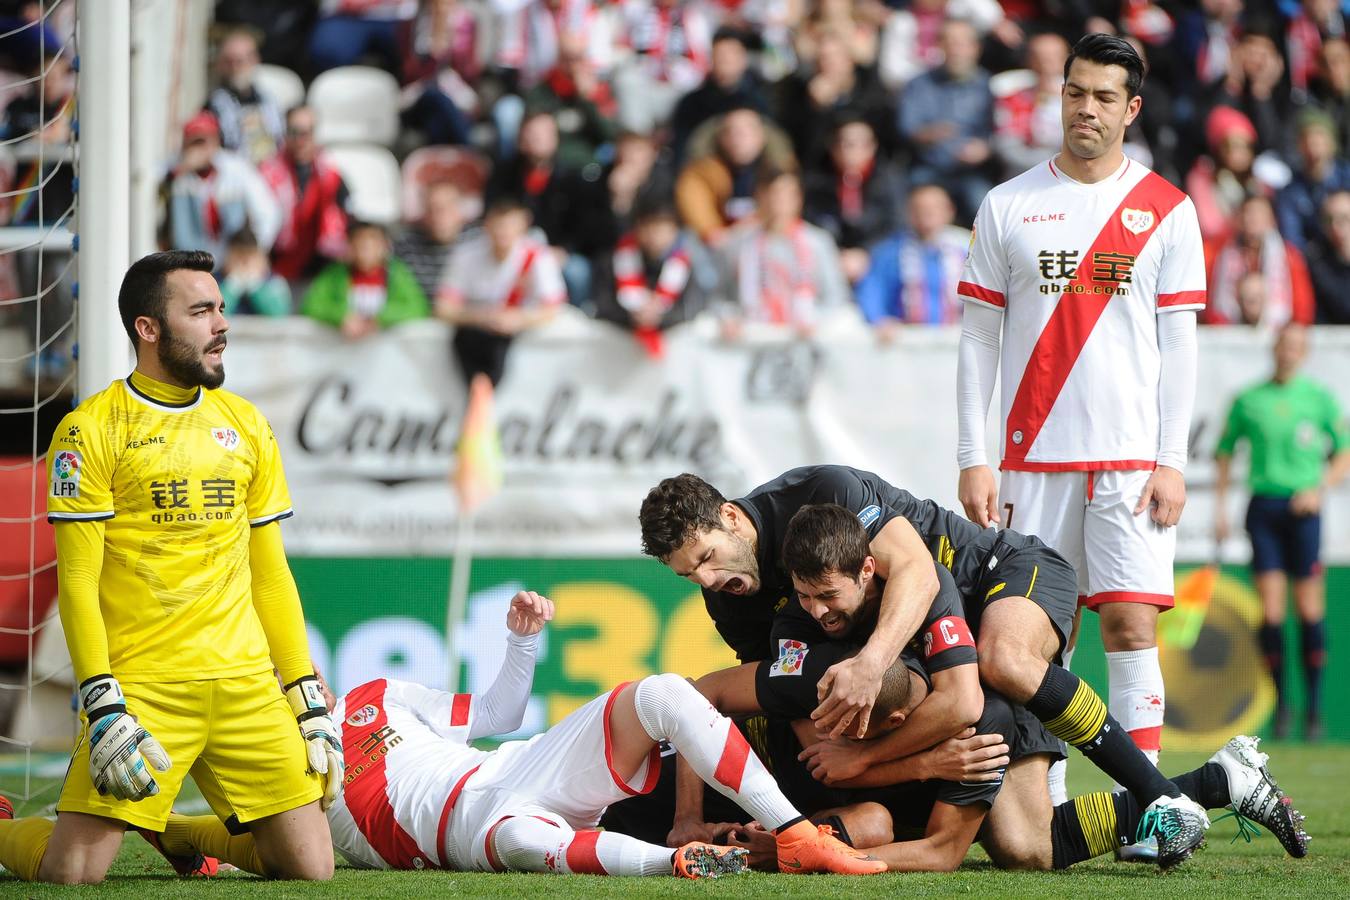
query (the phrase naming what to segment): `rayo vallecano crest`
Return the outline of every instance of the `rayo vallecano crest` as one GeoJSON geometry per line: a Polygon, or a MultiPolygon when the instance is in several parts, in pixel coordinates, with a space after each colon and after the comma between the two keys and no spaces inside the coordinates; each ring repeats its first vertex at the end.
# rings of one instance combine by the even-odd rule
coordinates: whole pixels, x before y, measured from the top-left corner
{"type": "Polygon", "coordinates": [[[1152,211],[1129,208],[1124,208],[1121,213],[1121,221],[1125,228],[1136,235],[1144,233],[1154,226],[1155,218],[1152,211]]]}
{"type": "Polygon", "coordinates": [[[232,451],[240,444],[240,438],[239,434],[236,430],[231,428],[218,427],[211,429],[211,435],[218,444],[228,451],[232,451]]]}

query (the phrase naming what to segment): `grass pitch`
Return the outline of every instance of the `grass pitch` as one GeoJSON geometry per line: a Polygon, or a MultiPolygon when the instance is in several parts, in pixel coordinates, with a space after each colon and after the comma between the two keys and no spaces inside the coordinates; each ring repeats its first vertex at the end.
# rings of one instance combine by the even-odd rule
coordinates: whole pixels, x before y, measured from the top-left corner
{"type": "MultiPolygon", "coordinates": [[[[1116,863],[1105,857],[1056,873],[1015,873],[996,870],[977,847],[959,872],[950,875],[894,874],[861,878],[751,874],[705,882],[584,876],[504,875],[439,872],[369,872],[339,866],[334,881],[324,884],[270,883],[245,874],[230,874],[208,883],[179,880],[141,838],[130,835],[104,886],[90,890],[26,884],[0,873],[0,898],[90,896],[152,900],[198,896],[251,898],[330,897],[379,898],[464,896],[513,898],[546,891],[556,900],[644,897],[841,898],[960,895],[982,897],[1115,898],[1229,897],[1234,900],[1263,897],[1341,897],[1350,895],[1350,745],[1310,747],[1275,744],[1262,747],[1272,753],[1271,771],[1308,818],[1307,828],[1314,838],[1308,859],[1290,860],[1272,836],[1264,835],[1250,844],[1229,842],[1236,829],[1228,819],[1210,830],[1208,847],[1191,862],[1163,876],[1152,866],[1116,863]]],[[[1070,764],[1070,788],[1075,793],[1106,788],[1104,777],[1079,756],[1070,764]]],[[[1164,756],[1164,771],[1184,771],[1205,761],[1206,754],[1169,753],[1164,756]]],[[[0,790],[14,789],[13,779],[0,778],[0,790]]],[[[42,812],[36,803],[27,811],[42,812]]]]}

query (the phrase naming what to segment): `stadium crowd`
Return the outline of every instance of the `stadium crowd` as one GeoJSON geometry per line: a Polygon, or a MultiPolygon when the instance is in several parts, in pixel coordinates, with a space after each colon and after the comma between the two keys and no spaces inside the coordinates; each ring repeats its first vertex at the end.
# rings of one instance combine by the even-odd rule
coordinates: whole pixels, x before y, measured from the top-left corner
{"type": "MultiPolygon", "coordinates": [[[[1200,212],[1210,278],[1209,324],[1350,323],[1345,287],[1350,267],[1350,49],[1344,27],[1350,4],[1327,0],[1202,0],[1198,4],[1043,0],[620,0],[324,0],[275,14],[274,4],[221,0],[213,64],[217,83],[200,113],[185,124],[182,150],[162,182],[163,246],[214,251],[232,313],[312,315],[354,337],[409,318],[438,316],[459,325],[463,365],[496,377],[509,336],[546,320],[564,302],[630,329],[655,348],[658,329],[710,310],[733,338],[742,322],[773,322],[808,334],[824,316],[855,307],[884,337],[898,326],[959,322],[956,289],[975,210],[989,187],[1051,156],[1060,144],[1059,93],[1069,42],[1089,30],[1126,34],[1151,65],[1142,114],[1128,135],[1127,152],[1188,191],[1200,212]],[[322,120],[341,105],[312,100],[284,109],[258,72],[262,62],[289,66],[313,86],[334,72],[385,70],[397,80],[398,127],[387,137],[356,134],[378,152],[354,158],[348,131],[322,120]],[[396,220],[362,210],[373,166],[401,156],[404,205],[396,220]]],[[[5,116],[8,125],[29,107],[16,101],[5,116]]]]}

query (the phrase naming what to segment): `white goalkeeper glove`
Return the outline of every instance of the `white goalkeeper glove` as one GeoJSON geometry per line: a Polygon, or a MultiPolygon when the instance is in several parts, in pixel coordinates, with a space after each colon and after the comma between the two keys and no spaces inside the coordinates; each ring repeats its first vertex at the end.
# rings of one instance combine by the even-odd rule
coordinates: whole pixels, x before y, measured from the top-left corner
{"type": "Polygon", "coordinates": [[[336,800],[343,781],[345,765],[342,749],[335,727],[329,714],[318,679],[313,675],[306,675],[286,686],[285,695],[296,718],[305,741],[310,769],[324,777],[324,793],[320,807],[325,810],[336,800]]]}
{"type": "Polygon", "coordinates": [[[95,787],[101,795],[111,794],[118,800],[138,801],[159,793],[159,787],[150,768],[164,773],[171,768],[171,760],[161,745],[127,711],[125,699],[119,684],[110,674],[91,677],[78,687],[81,704],[88,721],[90,772],[95,787]]]}

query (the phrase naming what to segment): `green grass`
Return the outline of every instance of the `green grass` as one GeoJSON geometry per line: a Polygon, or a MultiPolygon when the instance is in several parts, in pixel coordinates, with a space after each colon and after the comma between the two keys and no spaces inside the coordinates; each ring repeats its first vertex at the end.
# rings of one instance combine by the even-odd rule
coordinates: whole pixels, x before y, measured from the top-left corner
{"type": "MultiPolygon", "coordinates": [[[[1057,873],[1008,873],[993,868],[978,848],[960,872],[949,875],[896,874],[854,879],[751,874],[712,882],[684,882],[665,878],[631,879],[576,876],[494,875],[439,872],[367,872],[340,866],[333,882],[322,884],[271,883],[236,873],[207,883],[178,880],[140,838],[130,835],[98,897],[190,900],[193,896],[267,898],[326,896],[365,898],[442,896],[517,897],[547,890],[555,900],[680,896],[752,898],[787,897],[837,898],[924,896],[1128,898],[1226,895],[1233,900],[1261,897],[1344,897],[1350,890],[1350,812],[1345,784],[1350,783],[1350,746],[1269,745],[1272,772],[1308,818],[1308,829],[1314,837],[1311,856],[1301,861],[1288,858],[1271,835],[1264,835],[1249,845],[1228,843],[1234,830],[1229,820],[1211,830],[1208,848],[1188,864],[1163,876],[1150,866],[1118,864],[1103,858],[1057,873]]],[[[74,889],[26,884],[0,874],[0,898],[67,896],[74,889]]],[[[1077,792],[1104,788],[1104,779],[1080,757],[1070,764],[1070,787],[1077,792]]],[[[1183,771],[1204,762],[1205,754],[1170,753],[1164,756],[1165,771],[1183,771]]],[[[0,776],[0,790],[14,788],[14,777],[0,776]]]]}

